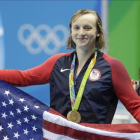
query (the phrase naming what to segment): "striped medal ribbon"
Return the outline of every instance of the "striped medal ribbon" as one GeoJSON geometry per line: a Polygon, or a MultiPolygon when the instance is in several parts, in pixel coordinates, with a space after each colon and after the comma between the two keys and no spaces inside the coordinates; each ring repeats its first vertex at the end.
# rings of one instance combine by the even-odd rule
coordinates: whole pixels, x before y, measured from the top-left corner
{"type": "Polygon", "coordinates": [[[76,99],[75,97],[74,82],[74,76],[75,60],[76,58],[75,53],[73,59],[71,66],[71,69],[69,75],[69,86],[70,96],[72,111],[71,111],[67,114],[67,118],[70,122],[71,121],[78,123],[81,121],[81,116],[79,112],[77,111],[79,107],[83,94],[87,80],[91,71],[95,64],[97,55],[97,51],[95,51],[95,55],[94,56],[91,60],[85,73],[79,88],[78,93],[76,99]]]}

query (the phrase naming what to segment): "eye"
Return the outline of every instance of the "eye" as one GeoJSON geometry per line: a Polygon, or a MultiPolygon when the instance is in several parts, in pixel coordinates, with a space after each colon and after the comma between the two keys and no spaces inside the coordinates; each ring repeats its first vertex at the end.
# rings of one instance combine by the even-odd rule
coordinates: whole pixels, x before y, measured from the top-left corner
{"type": "Polygon", "coordinates": [[[85,26],[84,29],[89,30],[91,30],[93,28],[89,26],[85,26]]]}
{"type": "Polygon", "coordinates": [[[78,30],[79,28],[79,26],[74,26],[73,29],[78,30]]]}

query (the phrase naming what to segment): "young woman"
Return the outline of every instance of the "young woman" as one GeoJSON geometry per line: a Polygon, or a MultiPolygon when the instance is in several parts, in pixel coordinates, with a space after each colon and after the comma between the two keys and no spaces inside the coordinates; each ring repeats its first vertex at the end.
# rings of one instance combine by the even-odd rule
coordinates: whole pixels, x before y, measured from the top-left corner
{"type": "Polygon", "coordinates": [[[101,20],[98,14],[94,11],[83,9],[76,12],[71,19],[69,26],[70,28],[70,35],[68,40],[67,49],[72,49],[73,48],[77,50],[71,53],[63,53],[55,55],[50,58],[44,63],[34,68],[27,70],[23,71],[13,70],[0,70],[0,79],[12,84],[16,86],[25,86],[43,84],[50,83],[50,107],[59,112],[68,118],[68,120],[76,122],[95,123],[111,123],[113,117],[117,106],[118,99],[122,102],[129,112],[135,117],[138,122],[140,122],[140,98],[137,94],[133,87],[128,73],[122,63],[116,59],[113,58],[108,55],[101,52],[98,50],[102,49],[105,43],[103,35],[102,24],[101,20]]]}

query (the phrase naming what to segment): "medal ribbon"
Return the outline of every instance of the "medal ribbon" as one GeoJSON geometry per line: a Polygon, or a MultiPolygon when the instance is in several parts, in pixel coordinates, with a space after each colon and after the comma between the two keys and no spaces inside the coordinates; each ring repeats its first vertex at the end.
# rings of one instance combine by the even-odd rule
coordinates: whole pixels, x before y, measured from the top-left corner
{"type": "Polygon", "coordinates": [[[83,94],[87,80],[91,71],[95,64],[97,55],[97,51],[95,51],[95,55],[94,56],[90,62],[90,64],[89,64],[87,69],[85,73],[79,88],[78,93],[76,99],[75,98],[74,80],[74,75],[75,61],[75,57],[76,59],[75,53],[73,59],[71,66],[71,69],[69,75],[69,83],[70,97],[72,110],[73,110],[77,111],[79,107],[83,94]]]}

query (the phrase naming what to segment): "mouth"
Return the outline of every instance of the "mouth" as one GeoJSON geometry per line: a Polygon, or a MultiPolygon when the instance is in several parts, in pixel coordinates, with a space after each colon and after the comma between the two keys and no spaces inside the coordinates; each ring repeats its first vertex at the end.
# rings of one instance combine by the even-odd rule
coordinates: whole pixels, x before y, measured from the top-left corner
{"type": "Polygon", "coordinates": [[[76,38],[79,40],[86,40],[88,38],[76,38]]]}

